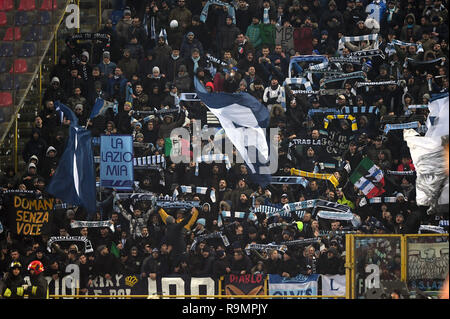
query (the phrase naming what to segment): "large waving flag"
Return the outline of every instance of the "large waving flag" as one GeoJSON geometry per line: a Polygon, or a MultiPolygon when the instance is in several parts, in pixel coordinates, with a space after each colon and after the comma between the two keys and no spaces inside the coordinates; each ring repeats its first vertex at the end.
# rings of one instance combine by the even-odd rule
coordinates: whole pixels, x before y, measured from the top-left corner
{"type": "Polygon", "coordinates": [[[96,185],[91,138],[91,132],[78,126],[76,121],[72,121],[72,119],[76,119],[75,114],[64,104],[58,103],[58,106],[67,118],[71,119],[71,123],[69,130],[69,136],[66,148],[60,160],[57,168],[47,188],[47,192],[62,200],[66,203],[84,207],[90,215],[95,214],[96,208],[96,185]]]}
{"type": "Polygon", "coordinates": [[[249,168],[253,181],[264,187],[271,182],[271,173],[276,171],[277,167],[273,167],[274,163],[271,160],[269,146],[266,136],[266,130],[269,125],[269,113],[266,107],[248,93],[208,93],[196,77],[194,81],[198,97],[218,119],[228,138],[233,144],[249,168]]]}
{"type": "Polygon", "coordinates": [[[383,188],[385,184],[383,171],[378,167],[366,156],[359,164],[349,179],[357,188],[361,190],[368,199],[378,196],[385,192],[383,188]]]}
{"type": "Polygon", "coordinates": [[[116,107],[113,103],[106,101],[105,100],[101,98],[97,98],[94,104],[89,118],[92,119],[98,116],[99,115],[104,115],[106,111],[110,108],[114,109],[116,107]]]}

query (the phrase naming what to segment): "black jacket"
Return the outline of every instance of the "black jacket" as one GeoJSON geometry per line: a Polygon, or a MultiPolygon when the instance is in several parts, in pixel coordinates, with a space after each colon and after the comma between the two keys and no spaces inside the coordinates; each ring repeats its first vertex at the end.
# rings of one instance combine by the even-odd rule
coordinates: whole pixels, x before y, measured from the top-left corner
{"type": "Polygon", "coordinates": [[[30,276],[31,286],[30,286],[26,289],[25,294],[28,294],[30,299],[48,299],[48,283],[46,279],[44,277],[43,273],[38,274],[40,275],[36,275],[30,276]]]}
{"type": "Polygon", "coordinates": [[[5,276],[3,280],[4,284],[4,288],[1,292],[4,298],[15,299],[23,299],[23,294],[21,295],[16,294],[18,293],[17,289],[22,287],[22,285],[26,283],[25,282],[21,274],[17,275],[19,276],[15,276],[10,272],[5,275],[5,276]],[[5,290],[9,288],[11,292],[11,296],[9,297],[4,296],[5,290]]]}

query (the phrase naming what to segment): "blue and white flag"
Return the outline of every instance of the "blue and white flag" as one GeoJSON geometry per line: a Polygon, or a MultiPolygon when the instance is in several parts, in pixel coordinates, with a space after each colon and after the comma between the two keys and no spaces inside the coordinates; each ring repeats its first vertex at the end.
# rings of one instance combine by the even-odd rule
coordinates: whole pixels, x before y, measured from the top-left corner
{"type": "Polygon", "coordinates": [[[269,282],[268,287],[269,291],[269,295],[292,296],[314,296],[318,295],[318,284],[319,274],[313,274],[308,276],[302,275],[298,275],[292,278],[284,277],[274,274],[269,274],[269,282]]]}
{"type": "Polygon", "coordinates": [[[65,105],[56,102],[67,118],[71,120],[71,125],[69,129],[69,136],[65,150],[62,155],[57,168],[46,190],[49,193],[66,203],[84,207],[91,217],[96,212],[96,183],[91,140],[91,132],[78,126],[75,114],[65,105]]]}
{"type": "Polygon", "coordinates": [[[117,102],[115,103],[108,102],[101,98],[97,98],[93,107],[89,118],[92,119],[98,116],[99,115],[104,115],[106,111],[110,108],[112,108],[115,114],[116,113],[118,112],[117,108],[118,108],[117,102]]]}
{"type": "Polygon", "coordinates": [[[277,161],[277,156],[272,156],[269,158],[270,153],[269,146],[266,136],[266,130],[269,125],[269,113],[266,107],[248,93],[208,93],[197,78],[194,79],[197,95],[208,108],[218,119],[228,138],[233,144],[249,168],[253,181],[264,187],[271,182],[271,171],[275,172],[277,168],[271,163],[272,157],[277,161]]]}
{"type": "Polygon", "coordinates": [[[100,187],[113,188],[120,190],[132,190],[134,185],[133,146],[133,139],[131,135],[102,135],[101,138],[100,161],[100,187]]]}

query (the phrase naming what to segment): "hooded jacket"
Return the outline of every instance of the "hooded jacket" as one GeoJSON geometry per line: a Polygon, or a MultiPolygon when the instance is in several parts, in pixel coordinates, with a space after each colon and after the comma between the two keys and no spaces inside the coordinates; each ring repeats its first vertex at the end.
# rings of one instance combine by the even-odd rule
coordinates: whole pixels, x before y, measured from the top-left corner
{"type": "Polygon", "coordinates": [[[409,40],[411,36],[413,37],[415,41],[414,42],[421,39],[422,35],[422,30],[420,26],[416,24],[416,19],[414,13],[410,13],[405,16],[404,23],[404,25],[401,30],[400,36],[400,40],[407,42],[411,42],[409,40]],[[409,27],[407,21],[409,17],[412,17],[413,21],[413,22],[409,27]]]}

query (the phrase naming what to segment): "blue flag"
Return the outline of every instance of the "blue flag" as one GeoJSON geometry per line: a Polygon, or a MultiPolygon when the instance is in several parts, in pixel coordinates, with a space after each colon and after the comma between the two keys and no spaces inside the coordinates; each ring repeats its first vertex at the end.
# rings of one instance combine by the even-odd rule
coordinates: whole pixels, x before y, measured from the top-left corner
{"type": "Polygon", "coordinates": [[[273,154],[276,156],[270,156],[270,144],[266,135],[266,130],[269,126],[269,113],[266,107],[259,102],[256,98],[247,93],[208,93],[196,77],[194,81],[198,97],[218,119],[221,125],[225,131],[226,135],[233,144],[249,168],[250,176],[253,181],[264,187],[271,182],[271,173],[276,172],[277,168],[277,163],[273,163],[271,159],[278,160],[278,154],[273,154]]]}
{"type": "Polygon", "coordinates": [[[96,185],[92,146],[91,141],[91,132],[78,126],[78,122],[76,117],[72,111],[65,105],[59,103],[59,107],[62,111],[71,121],[71,125],[69,129],[69,136],[66,148],[62,155],[57,168],[48,185],[46,191],[66,203],[84,207],[91,217],[96,211],[96,185]]]}
{"type": "Polygon", "coordinates": [[[55,110],[59,112],[60,112],[61,117],[60,119],[62,124],[63,120],[63,117],[66,117],[69,121],[70,119],[70,125],[77,126],[78,126],[78,118],[72,110],[67,106],[58,101],[56,101],[55,103],[54,101],[55,110]]]}

